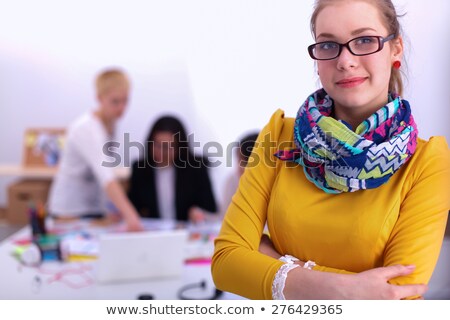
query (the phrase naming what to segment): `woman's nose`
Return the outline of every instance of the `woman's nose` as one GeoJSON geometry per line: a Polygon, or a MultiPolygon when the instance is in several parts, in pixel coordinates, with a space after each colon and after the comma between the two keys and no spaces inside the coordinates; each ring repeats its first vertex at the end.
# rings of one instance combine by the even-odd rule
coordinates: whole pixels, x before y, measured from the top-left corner
{"type": "Polygon", "coordinates": [[[337,60],[337,68],[340,70],[345,70],[351,68],[353,68],[357,66],[357,61],[358,57],[352,54],[348,48],[347,47],[343,47],[341,52],[340,55],[336,58],[337,60]]]}

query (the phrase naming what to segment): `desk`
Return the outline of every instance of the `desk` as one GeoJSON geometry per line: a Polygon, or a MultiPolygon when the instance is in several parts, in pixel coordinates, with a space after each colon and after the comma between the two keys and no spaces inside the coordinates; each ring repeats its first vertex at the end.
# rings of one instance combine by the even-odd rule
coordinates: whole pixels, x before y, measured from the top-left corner
{"type": "MultiPolygon", "coordinates": [[[[142,294],[150,294],[159,300],[173,300],[178,299],[177,294],[180,288],[189,284],[197,283],[203,280],[207,282],[207,289],[203,291],[199,289],[193,289],[185,293],[193,298],[198,299],[213,295],[215,289],[213,285],[209,264],[185,265],[182,275],[176,278],[140,281],[112,284],[96,284],[94,270],[95,262],[70,263],[54,262],[45,262],[39,267],[26,267],[11,254],[15,248],[14,241],[25,238],[30,236],[30,228],[26,226],[0,243],[0,299],[54,299],[71,300],[75,299],[92,300],[133,300],[142,294]]],[[[225,292],[220,299],[242,299],[244,298],[225,292]]]]}
{"type": "Polygon", "coordinates": [[[52,179],[56,173],[57,168],[26,167],[19,165],[12,165],[6,164],[8,165],[0,165],[0,176],[9,176],[21,178],[32,179],[52,179]]]}
{"type": "MultiPolygon", "coordinates": [[[[7,299],[87,299],[96,300],[103,299],[108,300],[112,299],[125,300],[136,299],[138,295],[146,293],[152,294],[155,299],[166,299],[170,300],[177,299],[177,292],[184,285],[195,283],[205,280],[209,289],[205,292],[193,290],[188,293],[194,298],[202,298],[213,294],[214,289],[210,271],[210,265],[185,265],[182,276],[174,279],[143,281],[103,285],[95,283],[94,267],[93,263],[73,263],[69,264],[57,262],[45,263],[42,269],[23,266],[11,253],[14,249],[13,241],[30,236],[29,227],[25,227],[0,243],[0,300],[7,299]],[[62,281],[55,281],[59,271],[66,270],[73,267],[74,271],[81,270],[82,277],[80,273],[68,278],[75,283],[81,283],[81,288],[73,288],[62,281]],[[83,285],[84,280],[88,281],[87,285],[83,285]],[[56,271],[49,274],[44,274],[51,271],[56,271]]],[[[450,258],[450,237],[445,237],[439,260],[429,284],[429,290],[425,295],[425,299],[450,299],[450,278],[449,274],[450,258]]],[[[242,297],[229,293],[224,293],[220,299],[243,299],[242,297]]]]}
{"type": "MultiPolygon", "coordinates": [[[[30,167],[21,165],[7,164],[0,164],[0,176],[4,176],[15,177],[25,179],[36,179],[51,180],[55,175],[57,171],[57,167],[30,167]]],[[[130,168],[126,167],[119,167],[115,169],[116,175],[118,179],[123,180],[128,179],[130,172],[130,168]]]]}
{"type": "MultiPolygon", "coordinates": [[[[0,164],[0,176],[20,178],[20,181],[10,185],[8,189],[8,201],[6,213],[6,218],[8,222],[12,224],[23,225],[27,222],[26,214],[30,201],[37,203],[41,202],[46,204],[51,182],[57,171],[57,167],[38,167],[8,164],[0,164]]],[[[118,167],[114,169],[116,176],[125,190],[128,188],[128,178],[130,174],[130,168],[124,167],[118,167]]]]}

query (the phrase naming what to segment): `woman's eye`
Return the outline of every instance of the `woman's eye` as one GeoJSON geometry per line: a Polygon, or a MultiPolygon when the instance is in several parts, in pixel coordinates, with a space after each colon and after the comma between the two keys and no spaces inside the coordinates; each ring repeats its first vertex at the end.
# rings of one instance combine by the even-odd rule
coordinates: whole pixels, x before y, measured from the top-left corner
{"type": "Polygon", "coordinates": [[[373,37],[364,37],[356,39],[356,44],[371,44],[375,41],[373,37]]]}
{"type": "Polygon", "coordinates": [[[326,50],[335,49],[337,46],[337,44],[333,42],[324,42],[326,43],[321,43],[319,47],[320,50],[326,50]]]}

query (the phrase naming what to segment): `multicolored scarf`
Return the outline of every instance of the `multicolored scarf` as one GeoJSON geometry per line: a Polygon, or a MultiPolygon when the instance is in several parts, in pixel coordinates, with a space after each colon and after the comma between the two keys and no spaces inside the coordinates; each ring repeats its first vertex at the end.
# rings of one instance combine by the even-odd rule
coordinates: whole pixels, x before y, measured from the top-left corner
{"type": "Polygon", "coordinates": [[[280,150],[275,154],[280,160],[293,161],[302,165],[307,178],[327,193],[353,192],[362,189],[369,189],[376,188],[386,182],[412,155],[415,151],[417,143],[417,129],[411,112],[409,103],[394,94],[390,94],[388,104],[383,107],[360,124],[354,132],[343,121],[339,121],[331,117],[333,106],[333,101],[324,90],[320,89],[308,97],[299,110],[294,124],[294,140],[297,148],[289,150],[280,150]]]}

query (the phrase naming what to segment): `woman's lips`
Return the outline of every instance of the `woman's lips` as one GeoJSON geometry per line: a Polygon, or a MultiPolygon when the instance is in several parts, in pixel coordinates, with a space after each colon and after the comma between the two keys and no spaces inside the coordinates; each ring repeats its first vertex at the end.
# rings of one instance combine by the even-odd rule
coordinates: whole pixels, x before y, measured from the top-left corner
{"type": "Polygon", "coordinates": [[[349,78],[340,80],[336,82],[336,85],[340,87],[347,88],[352,88],[357,86],[365,82],[366,78],[362,77],[352,77],[354,78],[349,78]]]}

